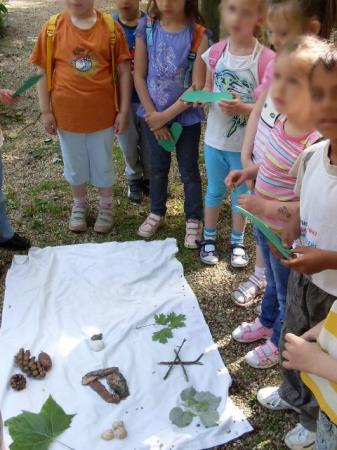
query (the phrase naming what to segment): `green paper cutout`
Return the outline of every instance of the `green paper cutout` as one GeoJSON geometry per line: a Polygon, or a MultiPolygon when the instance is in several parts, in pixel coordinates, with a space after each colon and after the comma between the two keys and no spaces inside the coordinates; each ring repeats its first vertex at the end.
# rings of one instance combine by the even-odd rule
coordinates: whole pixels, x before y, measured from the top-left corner
{"type": "Polygon", "coordinates": [[[25,81],[12,95],[12,97],[16,97],[22,94],[28,90],[36,84],[43,76],[43,74],[33,74],[27,79],[25,81]]]}
{"type": "Polygon", "coordinates": [[[182,95],[181,100],[185,102],[192,103],[198,102],[199,103],[211,103],[218,102],[222,100],[231,100],[234,98],[227,92],[218,92],[220,93],[205,91],[187,91],[182,95]]]}
{"type": "Polygon", "coordinates": [[[160,139],[158,142],[159,144],[165,151],[170,152],[174,152],[176,149],[176,145],[182,133],[183,129],[182,125],[178,122],[174,122],[171,126],[170,128],[170,132],[172,136],[173,140],[166,140],[160,139]]]}
{"type": "Polygon", "coordinates": [[[284,258],[288,260],[292,258],[292,252],[284,247],[281,240],[278,235],[273,232],[268,225],[267,225],[262,221],[252,214],[244,209],[236,205],[236,210],[240,213],[248,218],[263,234],[274,246],[281,254],[284,258]]]}

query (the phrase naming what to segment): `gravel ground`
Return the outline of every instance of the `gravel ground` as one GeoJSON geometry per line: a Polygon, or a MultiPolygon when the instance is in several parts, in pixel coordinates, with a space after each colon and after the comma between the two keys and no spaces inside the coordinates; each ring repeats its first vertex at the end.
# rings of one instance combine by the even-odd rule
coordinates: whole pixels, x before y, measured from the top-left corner
{"type": "MultiPolygon", "coordinates": [[[[34,245],[40,246],[136,239],[135,230],[148,210],[147,201],[139,207],[130,205],[126,198],[127,188],[123,174],[123,160],[118,148],[115,153],[118,178],[115,189],[115,227],[109,235],[101,237],[90,231],[82,236],[68,233],[67,224],[71,197],[67,184],[63,181],[58,142],[50,142],[38,120],[39,114],[35,92],[30,91],[12,111],[0,106],[0,121],[7,139],[3,152],[8,213],[17,231],[30,237],[34,245]]],[[[256,400],[256,389],[269,384],[275,385],[280,381],[278,369],[265,371],[257,371],[246,366],[243,360],[244,353],[254,347],[237,344],[231,340],[230,333],[241,321],[255,319],[254,308],[243,310],[234,306],[229,297],[233,285],[244,278],[248,272],[231,270],[228,263],[229,251],[228,244],[230,218],[228,203],[224,208],[221,223],[219,244],[223,251],[221,263],[215,268],[208,268],[200,265],[197,253],[182,248],[184,225],[182,192],[175,164],[172,169],[167,224],[159,234],[159,238],[173,236],[178,239],[180,250],[178,257],[184,265],[186,276],[196,294],[215,341],[218,343],[221,354],[233,378],[231,393],[235,402],[241,407],[256,431],[234,442],[218,448],[249,450],[266,449],[284,449],[283,434],[295,424],[297,418],[291,413],[271,413],[259,406],[256,400]]],[[[15,88],[33,71],[27,61],[41,25],[50,15],[60,10],[61,2],[52,0],[9,0],[9,27],[5,38],[0,41],[0,87],[15,88]]],[[[0,263],[0,282],[1,308],[6,274],[11,262],[12,254],[3,251],[0,263]]],[[[110,11],[111,1],[97,0],[97,7],[110,11]]],[[[94,213],[97,209],[97,194],[91,191],[90,200],[94,213]]],[[[248,238],[248,244],[253,256],[253,241],[248,238]]]]}

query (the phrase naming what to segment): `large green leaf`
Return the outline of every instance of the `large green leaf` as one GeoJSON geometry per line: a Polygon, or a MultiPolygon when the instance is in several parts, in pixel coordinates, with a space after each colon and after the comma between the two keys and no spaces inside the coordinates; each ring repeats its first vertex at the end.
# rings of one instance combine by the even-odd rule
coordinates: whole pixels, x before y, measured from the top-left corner
{"type": "Polygon", "coordinates": [[[219,406],[221,402],[221,397],[217,397],[211,393],[206,391],[202,391],[196,393],[194,398],[197,403],[201,403],[206,405],[206,409],[214,409],[216,410],[219,406]]]}
{"type": "Polygon", "coordinates": [[[206,412],[200,413],[199,416],[202,424],[207,428],[217,426],[219,421],[219,413],[215,410],[209,410],[206,412]]]}
{"type": "Polygon", "coordinates": [[[169,417],[172,423],[176,425],[177,427],[182,428],[186,427],[192,423],[194,415],[192,412],[188,411],[183,411],[180,407],[176,407],[171,410],[169,417]]]}
{"type": "Polygon", "coordinates": [[[50,395],[42,407],[40,413],[36,414],[28,411],[24,411],[17,416],[9,419],[5,422],[13,442],[10,446],[10,450],[47,450],[50,444],[63,432],[70,427],[74,415],[67,415],[64,411],[54,400],[50,395]]]}

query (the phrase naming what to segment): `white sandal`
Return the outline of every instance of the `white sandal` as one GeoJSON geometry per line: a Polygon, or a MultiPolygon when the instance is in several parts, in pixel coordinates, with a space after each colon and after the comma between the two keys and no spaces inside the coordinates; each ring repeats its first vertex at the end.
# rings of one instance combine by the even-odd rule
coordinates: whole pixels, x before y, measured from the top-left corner
{"type": "Polygon", "coordinates": [[[248,307],[253,303],[257,296],[261,295],[265,290],[266,285],[265,281],[252,274],[248,279],[248,280],[239,284],[236,289],[232,292],[231,297],[234,303],[239,306],[244,307],[248,307]]]}
{"type": "Polygon", "coordinates": [[[164,216],[159,216],[155,214],[151,213],[150,213],[146,219],[139,228],[137,234],[141,237],[148,239],[152,237],[164,223],[164,216]]]}

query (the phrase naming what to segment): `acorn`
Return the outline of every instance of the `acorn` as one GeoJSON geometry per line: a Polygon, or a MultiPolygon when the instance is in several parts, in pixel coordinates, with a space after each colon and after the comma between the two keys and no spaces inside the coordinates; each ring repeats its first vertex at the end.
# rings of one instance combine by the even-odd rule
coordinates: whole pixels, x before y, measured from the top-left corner
{"type": "Polygon", "coordinates": [[[40,352],[38,359],[39,364],[41,365],[44,370],[48,372],[52,367],[52,361],[50,356],[45,352],[40,352]]]}

